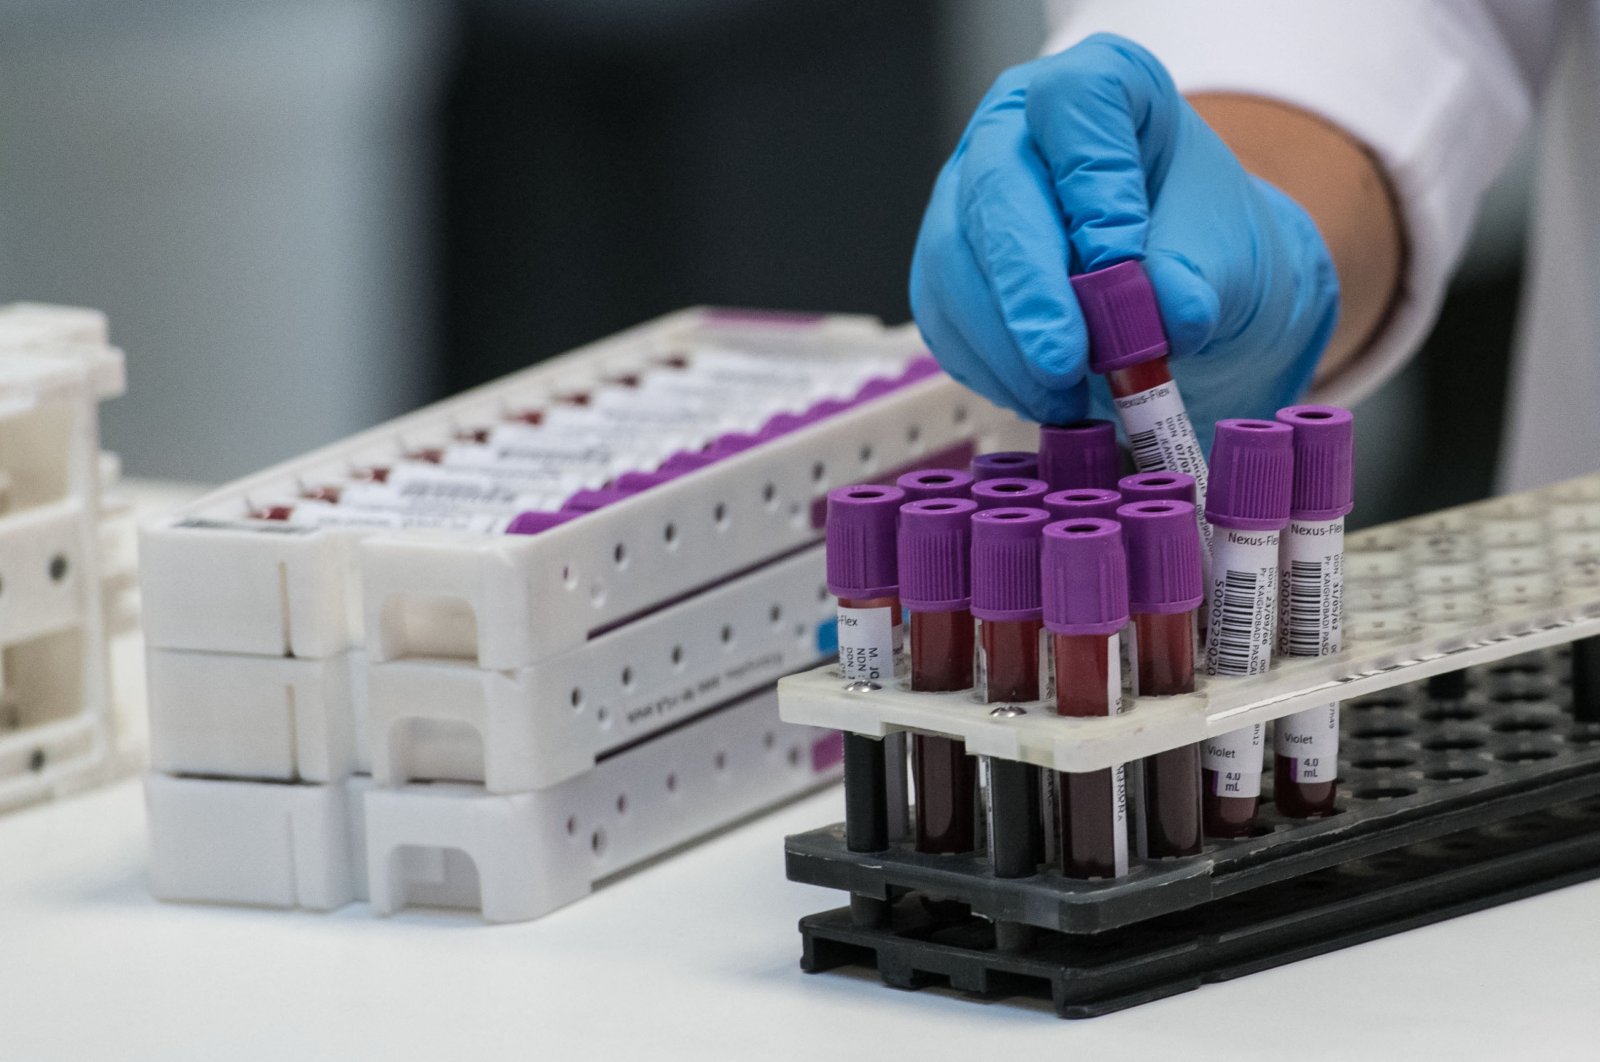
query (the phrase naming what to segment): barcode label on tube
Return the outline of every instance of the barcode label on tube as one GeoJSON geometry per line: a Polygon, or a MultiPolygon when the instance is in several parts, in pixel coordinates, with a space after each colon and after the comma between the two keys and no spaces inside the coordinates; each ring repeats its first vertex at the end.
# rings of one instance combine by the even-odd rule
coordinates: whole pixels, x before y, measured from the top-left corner
{"type": "Polygon", "coordinates": [[[854,609],[841,607],[838,611],[838,645],[841,676],[848,682],[865,681],[885,686],[893,681],[897,646],[893,610],[887,607],[854,609]]]}
{"type": "Polygon", "coordinates": [[[1216,795],[1233,798],[1259,797],[1262,768],[1263,724],[1253,724],[1229,733],[1205,739],[1202,745],[1202,769],[1213,774],[1211,781],[1212,792],[1216,795]]]}
{"type": "Polygon", "coordinates": [[[1343,519],[1329,521],[1291,523],[1284,536],[1281,548],[1282,588],[1278,652],[1294,656],[1319,656],[1339,652],[1342,640],[1343,578],[1343,519]]]}
{"type": "Polygon", "coordinates": [[[1176,471],[1188,474],[1196,479],[1199,497],[1203,505],[1208,466],[1175,382],[1167,382],[1136,394],[1114,399],[1114,404],[1130,442],[1136,466],[1141,471],[1176,471]]]}
{"type": "Polygon", "coordinates": [[[1212,569],[1206,664],[1209,675],[1236,676],[1260,674],[1269,668],[1274,638],[1278,590],[1278,533],[1274,531],[1226,531],[1216,538],[1212,569]]]}

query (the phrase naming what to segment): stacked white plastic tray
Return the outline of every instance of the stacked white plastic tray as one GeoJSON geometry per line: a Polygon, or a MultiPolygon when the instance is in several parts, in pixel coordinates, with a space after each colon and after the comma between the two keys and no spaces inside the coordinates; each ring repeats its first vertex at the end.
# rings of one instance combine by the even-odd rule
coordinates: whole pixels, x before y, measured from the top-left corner
{"type": "Polygon", "coordinates": [[[684,349],[715,348],[842,365],[866,355],[905,364],[924,353],[912,329],[886,329],[871,319],[689,310],[652,322],[231,485],[141,530],[141,556],[154,772],[148,779],[153,889],[162,898],[328,909],[365,897],[380,914],[411,904],[479,907],[489,921],[527,920],[586,894],[596,881],[837,776],[837,734],[778,722],[773,681],[819,660],[831,649],[831,602],[822,583],[820,501],[829,488],[1032,441],[1028,428],[935,374],[534,536],[321,528],[249,519],[250,512],[428,447],[649,367],[684,349]]]}
{"type": "Polygon", "coordinates": [[[0,811],[100,783],[123,765],[110,697],[108,636],[133,624],[133,529],[128,507],[111,493],[119,474],[116,457],[99,451],[98,404],[124,391],[123,354],[109,345],[105,317],[93,310],[18,303],[0,309],[0,811]]]}
{"type": "Polygon", "coordinates": [[[971,691],[942,694],[910,693],[904,682],[877,691],[845,687],[835,666],[823,666],[779,683],[782,717],[788,722],[852,730],[872,737],[907,730],[961,737],[970,752],[1071,772],[1098,770],[1326,703],[1361,696],[1447,672],[1600,634],[1600,473],[1538,490],[1507,496],[1363,531],[1345,540],[1345,649],[1331,656],[1280,661],[1261,676],[1233,679],[1198,677],[1195,694],[1132,699],[1120,715],[1095,720],[1056,716],[1053,703],[1035,702],[1003,708],[979,703],[971,691]]]}

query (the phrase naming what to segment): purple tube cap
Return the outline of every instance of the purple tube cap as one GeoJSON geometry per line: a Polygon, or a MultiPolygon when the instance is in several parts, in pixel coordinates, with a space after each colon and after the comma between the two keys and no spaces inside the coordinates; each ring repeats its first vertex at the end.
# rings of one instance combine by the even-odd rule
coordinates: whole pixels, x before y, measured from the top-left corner
{"type": "Polygon", "coordinates": [[[1072,518],[1050,523],[1043,530],[1042,557],[1042,592],[1044,624],[1055,634],[1111,636],[1129,621],[1128,566],[1119,522],[1100,518],[1072,518]]]}
{"type": "Polygon", "coordinates": [[[1193,477],[1185,473],[1173,471],[1153,471],[1133,474],[1122,478],[1118,483],[1118,489],[1125,502],[1168,500],[1178,500],[1193,504],[1196,499],[1196,484],[1193,477]]]}
{"type": "Polygon", "coordinates": [[[980,511],[999,507],[1040,506],[1045,495],[1049,493],[1049,486],[1041,480],[1022,477],[1004,477],[980,480],[972,485],[970,495],[978,504],[980,511]]]}
{"type": "Polygon", "coordinates": [[[971,518],[977,510],[976,503],[964,498],[932,498],[907,502],[900,507],[898,551],[901,602],[907,609],[919,612],[938,612],[964,610],[970,607],[971,518]]]}
{"type": "Polygon", "coordinates": [[[899,507],[905,502],[904,492],[895,487],[872,485],[856,485],[832,489],[827,495],[826,530],[826,577],[829,591],[837,597],[856,600],[895,596],[898,592],[896,527],[899,507]]]}
{"type": "Polygon", "coordinates": [[[1118,491],[1093,488],[1078,488],[1055,491],[1044,496],[1042,504],[1056,520],[1083,518],[1115,520],[1116,511],[1125,501],[1118,491]]]}
{"type": "Polygon", "coordinates": [[[631,493],[649,489],[676,478],[678,473],[668,472],[634,472],[625,473],[617,477],[611,484],[613,488],[631,493]]]}
{"type": "Polygon", "coordinates": [[[1052,490],[1083,488],[1111,489],[1115,487],[1121,464],[1115,427],[1110,421],[1090,419],[1059,426],[1041,427],[1038,477],[1050,484],[1052,490]]]}
{"type": "Polygon", "coordinates": [[[1199,606],[1203,598],[1202,547],[1194,504],[1183,501],[1157,500],[1126,504],[1117,511],[1122,526],[1128,566],[1129,608],[1134,613],[1173,614],[1191,611],[1199,606]]]}
{"type": "Polygon", "coordinates": [[[971,473],[977,481],[1001,478],[1038,478],[1038,454],[1027,451],[1004,451],[976,455],[971,461],[971,473]]]}
{"type": "Polygon", "coordinates": [[[934,468],[905,473],[896,479],[896,485],[904,491],[909,501],[917,501],[935,498],[965,498],[969,496],[974,480],[971,474],[962,470],[934,468]]]}
{"type": "Polygon", "coordinates": [[[1050,522],[1050,514],[1044,509],[1023,506],[996,508],[977,512],[972,516],[971,611],[976,618],[992,622],[1038,620],[1042,615],[1040,560],[1043,527],[1050,522]]]}
{"type": "Polygon", "coordinates": [[[701,451],[677,451],[665,459],[658,467],[657,471],[674,475],[679,475],[700,469],[714,463],[720,458],[716,455],[701,451]]]}
{"type": "Polygon", "coordinates": [[[811,423],[811,419],[805,413],[779,413],[773,415],[762,425],[757,434],[759,439],[764,442],[796,430],[811,423]]]}
{"type": "Polygon", "coordinates": [[[566,510],[562,511],[527,511],[519,514],[507,525],[506,533],[524,535],[535,534],[577,518],[583,514],[577,511],[566,510]]]}
{"type": "Polygon", "coordinates": [[[620,487],[610,487],[601,489],[580,491],[567,498],[561,507],[565,510],[578,513],[589,512],[614,504],[638,492],[620,487]]]}
{"type": "Polygon", "coordinates": [[[1090,367],[1098,375],[1165,356],[1169,349],[1155,295],[1142,263],[1132,260],[1071,278],[1071,284],[1083,314],[1088,331],[1090,367]]]}
{"type": "Polygon", "coordinates": [[[1278,410],[1276,420],[1290,426],[1293,433],[1293,465],[1290,513],[1293,519],[1306,521],[1327,521],[1346,516],[1353,508],[1354,466],[1354,419],[1351,411],[1339,407],[1316,405],[1297,405],[1278,410]]]}
{"type": "Polygon", "coordinates": [[[923,354],[914,358],[907,364],[900,377],[902,384],[907,384],[939,374],[942,370],[936,358],[929,354],[923,354]]]}
{"type": "Polygon", "coordinates": [[[728,432],[712,441],[704,451],[706,455],[719,458],[733,455],[754,447],[763,442],[759,435],[743,432],[728,432]]]}
{"type": "Polygon", "coordinates": [[[1286,424],[1273,421],[1247,419],[1228,419],[1217,422],[1211,457],[1205,511],[1206,518],[1212,525],[1237,530],[1282,530],[1289,521],[1293,467],[1293,430],[1286,424]]]}

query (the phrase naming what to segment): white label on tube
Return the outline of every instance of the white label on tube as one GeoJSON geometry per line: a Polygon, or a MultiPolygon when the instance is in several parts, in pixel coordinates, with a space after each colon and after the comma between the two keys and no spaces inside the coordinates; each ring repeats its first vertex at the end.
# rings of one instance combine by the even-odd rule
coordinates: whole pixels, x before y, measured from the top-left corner
{"type": "Polygon", "coordinates": [[[1276,627],[1279,531],[1246,531],[1218,528],[1214,543],[1209,599],[1209,630],[1206,655],[1206,673],[1219,676],[1240,676],[1262,674],[1270,665],[1276,627]]]}
{"type": "Polygon", "coordinates": [[[1342,641],[1344,519],[1313,522],[1292,521],[1284,533],[1280,553],[1280,598],[1278,651],[1283,655],[1315,657],[1339,652],[1342,641]]]}
{"type": "Polygon", "coordinates": [[[1207,464],[1176,384],[1170,381],[1132,395],[1113,400],[1129,440],[1135,464],[1140,472],[1159,471],[1179,471],[1194,477],[1197,487],[1197,505],[1203,509],[1207,477],[1207,464]]]}
{"type": "Polygon", "coordinates": [[[868,681],[887,688],[893,681],[896,656],[896,634],[892,608],[884,607],[858,609],[839,607],[838,612],[838,645],[841,674],[846,682],[868,681]]]}
{"type": "Polygon", "coordinates": [[[1111,768],[1112,800],[1113,817],[1112,828],[1114,864],[1114,875],[1120,877],[1128,873],[1128,826],[1127,783],[1125,767],[1120,763],[1111,768]]]}
{"type": "Polygon", "coordinates": [[[433,511],[410,511],[399,509],[366,509],[353,506],[310,502],[294,504],[287,521],[295,525],[331,528],[397,528],[420,530],[463,531],[490,534],[502,532],[513,517],[489,513],[452,513],[433,511]]]}
{"type": "Polygon", "coordinates": [[[1289,760],[1290,779],[1297,782],[1314,783],[1335,781],[1338,772],[1339,702],[1331,702],[1278,719],[1274,726],[1274,753],[1289,760]]]}
{"type": "Polygon", "coordinates": [[[426,512],[477,510],[525,511],[558,507],[570,491],[554,490],[542,493],[518,492],[468,480],[464,482],[445,476],[433,481],[410,477],[402,482],[394,482],[382,484],[362,483],[341,488],[339,504],[365,508],[393,508],[426,512]]]}
{"type": "Polygon", "coordinates": [[[1262,771],[1263,724],[1253,724],[1227,734],[1205,739],[1202,744],[1202,769],[1215,773],[1212,783],[1212,790],[1216,795],[1233,798],[1253,798],[1259,796],[1262,771]]]}

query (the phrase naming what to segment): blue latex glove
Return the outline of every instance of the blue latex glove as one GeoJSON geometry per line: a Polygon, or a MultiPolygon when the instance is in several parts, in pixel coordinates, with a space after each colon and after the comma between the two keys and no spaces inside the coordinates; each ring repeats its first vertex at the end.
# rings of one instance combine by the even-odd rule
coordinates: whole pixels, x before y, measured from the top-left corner
{"type": "Polygon", "coordinates": [[[1009,70],[991,87],[937,181],[920,232],[911,271],[911,301],[921,333],[948,373],[969,387],[1035,421],[1060,423],[1085,417],[1093,389],[1096,415],[1111,416],[1105,382],[1087,372],[1086,329],[1067,277],[1134,259],[1144,260],[1169,338],[1174,374],[1206,447],[1215,419],[1233,416],[1265,417],[1302,396],[1337,319],[1338,285],[1330,255],[1309,216],[1286,195],[1249,173],[1176,90],[1166,70],[1142,46],[1101,33],[1065,51],[1009,70]]]}

